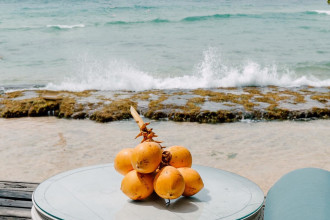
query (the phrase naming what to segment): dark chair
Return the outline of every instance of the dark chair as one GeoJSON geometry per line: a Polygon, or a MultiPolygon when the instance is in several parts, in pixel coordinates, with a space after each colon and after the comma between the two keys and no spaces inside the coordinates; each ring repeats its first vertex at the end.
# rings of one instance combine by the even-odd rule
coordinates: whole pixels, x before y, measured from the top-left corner
{"type": "Polygon", "coordinates": [[[278,181],[275,184],[269,191],[266,198],[264,214],[264,220],[330,220],[330,172],[322,169],[314,168],[303,168],[291,172],[285,175],[278,181]]]}

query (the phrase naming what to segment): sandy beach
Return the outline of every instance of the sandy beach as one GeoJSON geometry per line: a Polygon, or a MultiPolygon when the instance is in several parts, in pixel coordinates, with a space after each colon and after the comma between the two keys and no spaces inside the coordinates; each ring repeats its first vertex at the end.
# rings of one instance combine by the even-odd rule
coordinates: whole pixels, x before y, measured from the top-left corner
{"type": "MultiPolygon", "coordinates": [[[[288,121],[256,122],[249,121],[224,124],[206,124],[163,121],[151,121],[151,126],[158,135],[164,146],[183,145],[189,148],[193,156],[193,163],[222,169],[239,174],[257,183],[266,194],[270,187],[284,174],[294,169],[306,167],[315,167],[330,170],[330,150],[329,146],[330,138],[330,120],[316,120],[315,121],[301,122],[288,121]]],[[[0,180],[7,180],[40,182],[58,173],[75,168],[98,164],[112,163],[117,152],[121,149],[127,147],[134,147],[140,142],[134,138],[138,132],[138,127],[132,120],[107,123],[98,123],[88,120],[72,120],[49,117],[29,118],[0,119],[0,180]]]]}

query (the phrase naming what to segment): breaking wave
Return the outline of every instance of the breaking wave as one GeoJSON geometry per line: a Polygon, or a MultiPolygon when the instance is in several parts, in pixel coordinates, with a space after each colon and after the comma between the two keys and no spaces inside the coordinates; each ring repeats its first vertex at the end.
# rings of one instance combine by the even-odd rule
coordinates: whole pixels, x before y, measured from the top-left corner
{"type": "Polygon", "coordinates": [[[227,87],[258,86],[265,86],[272,85],[284,87],[291,87],[308,85],[317,87],[330,86],[330,79],[325,80],[321,80],[313,76],[296,76],[294,72],[288,70],[284,71],[279,71],[276,65],[264,66],[254,62],[249,62],[239,67],[230,66],[225,64],[215,49],[210,49],[204,52],[204,59],[193,69],[193,74],[173,77],[157,78],[150,73],[144,72],[133,66],[123,61],[111,61],[107,63],[83,61],[81,70],[76,76],[68,78],[59,84],[49,83],[45,89],[58,90],[80,91],[87,90],[133,90],[137,91],[141,90],[158,89],[187,89],[204,88],[227,87]]]}
{"type": "Polygon", "coordinates": [[[310,11],[310,13],[319,14],[323,14],[330,15],[330,11],[324,10],[313,10],[315,11],[310,11]]]}
{"type": "Polygon", "coordinates": [[[243,17],[250,18],[268,18],[266,17],[275,18],[279,18],[287,16],[293,16],[303,14],[314,15],[321,14],[326,15],[330,15],[330,11],[320,10],[315,10],[311,11],[307,11],[301,12],[297,11],[291,12],[273,12],[253,13],[243,13],[223,14],[204,15],[202,16],[192,16],[183,18],[181,21],[186,22],[193,22],[197,21],[214,20],[222,19],[235,18],[239,18],[243,17]]]}
{"type": "Polygon", "coordinates": [[[157,19],[142,21],[114,21],[106,22],[105,25],[122,25],[135,24],[152,23],[166,23],[170,22],[169,20],[165,19],[155,18],[157,19]]]}
{"type": "Polygon", "coordinates": [[[46,27],[60,30],[61,29],[68,29],[79,28],[83,28],[86,26],[83,24],[77,24],[73,25],[46,25],[46,27]]]}
{"type": "Polygon", "coordinates": [[[273,18],[279,18],[282,16],[291,16],[303,14],[311,15],[324,14],[330,15],[330,11],[314,10],[315,11],[311,11],[295,12],[275,12],[253,13],[232,13],[218,14],[204,15],[200,15],[184,17],[182,19],[178,20],[163,19],[157,18],[152,20],[130,21],[111,21],[106,23],[106,25],[115,25],[113,24],[119,25],[130,24],[151,23],[160,23],[181,22],[196,22],[212,20],[219,20],[235,18],[240,18],[244,17],[249,18],[264,18],[268,17],[273,18]]]}
{"type": "Polygon", "coordinates": [[[212,15],[200,16],[196,16],[186,17],[181,20],[184,21],[191,22],[194,21],[200,21],[212,19],[216,19],[227,18],[234,16],[231,14],[216,14],[212,15]]]}

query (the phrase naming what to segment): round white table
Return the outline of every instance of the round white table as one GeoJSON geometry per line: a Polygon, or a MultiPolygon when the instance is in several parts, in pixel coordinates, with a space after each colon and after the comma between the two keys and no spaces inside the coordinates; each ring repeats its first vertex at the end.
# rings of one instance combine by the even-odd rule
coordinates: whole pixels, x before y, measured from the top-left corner
{"type": "Polygon", "coordinates": [[[254,219],[262,206],[264,199],[264,194],[256,184],[245,178],[230,172],[208,167],[195,165],[193,166],[200,174],[204,182],[204,188],[197,194],[191,197],[181,197],[175,200],[171,200],[171,204],[167,206],[165,200],[153,193],[148,199],[141,201],[133,201],[121,192],[120,187],[123,176],[114,171],[113,164],[107,164],[82,168],[69,171],[59,174],[41,183],[32,195],[33,207],[31,211],[33,220],[46,219],[70,219],[74,220],[83,219],[89,220],[106,219],[141,219],[145,220],[152,219],[162,220],[183,219],[191,220],[198,219],[254,219]]]}

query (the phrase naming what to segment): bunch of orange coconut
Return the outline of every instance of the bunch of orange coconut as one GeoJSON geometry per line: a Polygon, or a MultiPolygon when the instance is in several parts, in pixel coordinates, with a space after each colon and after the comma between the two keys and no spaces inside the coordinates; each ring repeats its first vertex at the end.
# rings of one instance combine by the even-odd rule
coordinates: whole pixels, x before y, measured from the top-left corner
{"type": "Polygon", "coordinates": [[[120,151],[116,156],[114,162],[114,168],[124,176],[121,185],[121,191],[133,200],[142,200],[146,198],[155,191],[159,197],[170,200],[175,199],[181,196],[191,196],[199,192],[204,186],[203,182],[198,172],[191,168],[192,162],[192,156],[188,149],[182,146],[172,146],[165,150],[160,144],[161,142],[152,139],[157,136],[152,130],[147,128],[148,123],[144,123],[140,116],[132,106],[131,109],[131,114],[140,127],[140,132],[136,138],[142,136],[143,138],[140,144],[133,148],[126,148],[120,151]]]}

